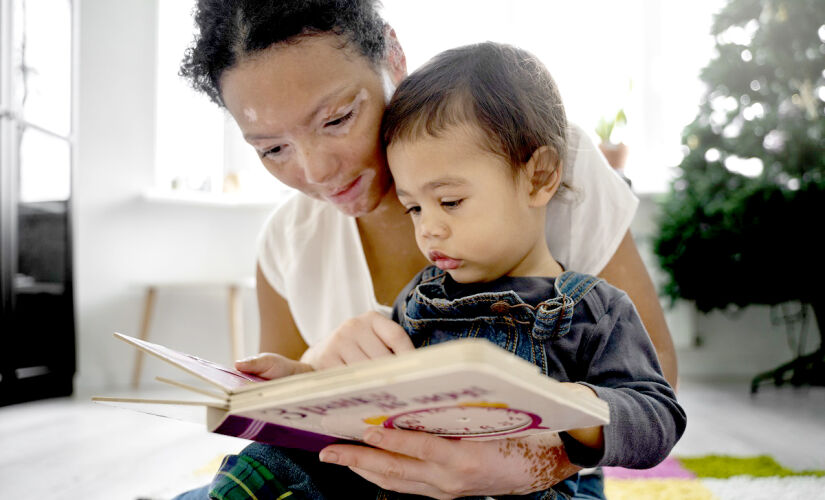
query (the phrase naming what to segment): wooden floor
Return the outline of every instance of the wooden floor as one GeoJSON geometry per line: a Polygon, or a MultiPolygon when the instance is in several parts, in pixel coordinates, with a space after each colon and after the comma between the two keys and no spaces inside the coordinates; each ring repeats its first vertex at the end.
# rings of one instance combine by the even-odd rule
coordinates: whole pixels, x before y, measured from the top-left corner
{"type": "MultiPolygon", "coordinates": [[[[242,440],[209,434],[196,425],[95,405],[83,394],[75,397],[29,403],[0,409],[0,499],[167,499],[186,489],[207,483],[223,454],[237,452],[246,443],[242,440]]],[[[825,388],[765,388],[753,398],[749,395],[747,382],[686,382],[680,386],[680,400],[688,413],[688,429],[673,453],[682,456],[721,453],[748,456],[767,453],[792,469],[825,469],[825,388]]]]}

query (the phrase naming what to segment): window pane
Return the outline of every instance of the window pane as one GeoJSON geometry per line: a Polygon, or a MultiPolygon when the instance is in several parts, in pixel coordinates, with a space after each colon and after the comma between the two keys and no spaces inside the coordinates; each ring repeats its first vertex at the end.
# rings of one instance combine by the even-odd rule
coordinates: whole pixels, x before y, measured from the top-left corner
{"type": "Polygon", "coordinates": [[[220,192],[223,178],[223,112],[204,95],[197,93],[188,86],[187,82],[178,76],[179,66],[184,53],[194,37],[194,23],[191,15],[195,0],[181,0],[176,2],[164,1],[158,3],[158,48],[157,100],[156,153],[157,183],[159,187],[195,191],[220,192]]]}
{"type": "Polygon", "coordinates": [[[20,172],[19,176],[20,184],[20,202],[50,201],[67,200],[71,193],[71,150],[67,141],[45,134],[34,129],[24,129],[20,149],[20,172]]]}
{"type": "Polygon", "coordinates": [[[14,31],[13,68],[15,83],[15,101],[22,110],[25,120],[62,135],[70,134],[71,91],[72,19],[71,1],[67,0],[53,1],[37,1],[15,0],[13,5],[15,22],[14,31]]]}

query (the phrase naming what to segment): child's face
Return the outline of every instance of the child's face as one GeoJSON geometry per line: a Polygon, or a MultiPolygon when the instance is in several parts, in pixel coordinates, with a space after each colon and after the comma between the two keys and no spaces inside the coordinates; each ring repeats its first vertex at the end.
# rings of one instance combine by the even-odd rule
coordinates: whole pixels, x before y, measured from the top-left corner
{"type": "Polygon", "coordinates": [[[440,138],[430,136],[391,144],[387,150],[387,158],[394,178],[399,199],[412,216],[419,248],[432,263],[448,272],[457,282],[485,282],[505,275],[514,276],[544,275],[541,267],[549,256],[544,237],[542,213],[545,205],[536,206],[530,194],[531,185],[524,172],[514,177],[509,162],[483,148],[477,137],[481,134],[468,126],[449,128],[440,138]]]}

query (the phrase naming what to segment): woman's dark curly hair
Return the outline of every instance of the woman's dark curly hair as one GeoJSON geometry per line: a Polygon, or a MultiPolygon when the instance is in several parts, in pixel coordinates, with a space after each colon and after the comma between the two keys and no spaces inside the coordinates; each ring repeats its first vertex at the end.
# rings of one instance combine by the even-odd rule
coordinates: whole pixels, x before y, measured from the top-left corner
{"type": "Polygon", "coordinates": [[[295,42],[306,36],[324,33],[335,33],[375,65],[383,59],[385,46],[384,22],[377,11],[380,2],[374,0],[199,0],[194,10],[194,18],[198,30],[193,43],[187,50],[181,64],[180,75],[188,80],[194,89],[206,93],[218,106],[223,106],[219,82],[222,74],[245,57],[268,48],[274,44],[295,42]]]}

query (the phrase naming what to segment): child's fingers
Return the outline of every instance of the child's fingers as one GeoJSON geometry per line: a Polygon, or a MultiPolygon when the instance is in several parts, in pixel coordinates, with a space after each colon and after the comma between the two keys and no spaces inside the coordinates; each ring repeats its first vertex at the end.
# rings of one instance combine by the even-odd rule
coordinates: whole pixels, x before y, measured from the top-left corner
{"type": "Polygon", "coordinates": [[[279,378],[312,370],[311,366],[307,364],[292,360],[280,355],[271,353],[262,353],[255,356],[236,361],[235,366],[239,371],[255,374],[263,378],[270,379],[279,378]]]}
{"type": "Polygon", "coordinates": [[[235,368],[240,371],[257,375],[265,371],[271,367],[272,361],[261,354],[256,355],[235,361],[235,368]]]}

